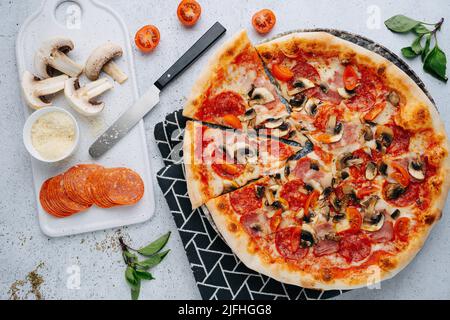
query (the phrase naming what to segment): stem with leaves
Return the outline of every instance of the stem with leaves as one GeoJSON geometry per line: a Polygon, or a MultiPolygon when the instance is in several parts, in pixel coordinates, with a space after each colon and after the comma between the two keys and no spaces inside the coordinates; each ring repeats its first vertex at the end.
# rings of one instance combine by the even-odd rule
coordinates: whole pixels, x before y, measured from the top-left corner
{"type": "Polygon", "coordinates": [[[158,265],[166,257],[170,250],[168,250],[161,252],[167,243],[170,237],[170,231],[148,245],[139,249],[134,249],[126,245],[122,237],[119,238],[119,242],[122,250],[122,256],[126,265],[127,265],[125,272],[125,278],[131,289],[131,296],[133,300],[137,300],[139,296],[142,280],[153,280],[155,279],[152,274],[148,272],[148,270],[158,265]],[[139,261],[138,254],[147,258],[146,259],[139,261]]]}
{"type": "Polygon", "coordinates": [[[416,37],[411,46],[403,48],[401,51],[404,57],[411,59],[420,55],[423,63],[424,70],[439,79],[446,82],[448,78],[446,74],[446,64],[447,62],[445,54],[438,45],[437,32],[440,31],[445,19],[441,18],[437,23],[428,23],[412,19],[403,15],[396,15],[385,21],[385,24],[388,29],[394,32],[400,33],[415,32],[416,37]],[[432,31],[426,26],[433,26],[432,31]],[[434,39],[434,46],[431,50],[431,46],[434,39]],[[425,42],[423,46],[422,43],[425,38],[425,42]]]}

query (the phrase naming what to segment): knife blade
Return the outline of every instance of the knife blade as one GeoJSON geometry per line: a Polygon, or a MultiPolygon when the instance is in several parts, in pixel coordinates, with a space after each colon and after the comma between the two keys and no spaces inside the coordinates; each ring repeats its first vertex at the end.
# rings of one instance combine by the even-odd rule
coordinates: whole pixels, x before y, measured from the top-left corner
{"type": "Polygon", "coordinates": [[[136,101],[134,105],[127,110],[116,120],[114,124],[110,127],[93,143],[89,149],[89,153],[92,158],[99,158],[109,150],[120,140],[149,112],[159,103],[159,96],[161,91],[174,79],[182,73],[217,41],[227,30],[218,22],[216,22],[180,59],[179,59],[149,88],[145,94],[136,101]]]}

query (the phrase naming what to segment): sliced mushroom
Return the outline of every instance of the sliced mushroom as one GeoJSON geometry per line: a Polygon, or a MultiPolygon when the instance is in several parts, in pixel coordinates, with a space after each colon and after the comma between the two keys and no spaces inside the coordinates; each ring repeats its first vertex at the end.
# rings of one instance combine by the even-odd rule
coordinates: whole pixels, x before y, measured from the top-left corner
{"type": "Polygon", "coordinates": [[[340,96],[345,99],[349,99],[353,97],[356,94],[352,91],[348,91],[347,89],[343,88],[338,88],[337,91],[340,96]]]}
{"type": "Polygon", "coordinates": [[[384,225],[385,217],[383,212],[375,212],[375,213],[369,216],[365,216],[363,220],[363,222],[361,226],[361,229],[366,231],[373,232],[380,230],[383,226],[384,225]]]}
{"type": "Polygon", "coordinates": [[[340,212],[342,208],[342,204],[341,202],[336,195],[335,192],[331,192],[329,196],[329,199],[330,203],[336,212],[340,212]]]}
{"type": "Polygon", "coordinates": [[[274,96],[268,89],[263,87],[258,87],[260,88],[256,88],[252,91],[250,103],[251,106],[258,104],[259,105],[263,105],[271,102],[275,100],[274,96]]]}
{"type": "Polygon", "coordinates": [[[56,70],[71,77],[77,77],[82,73],[83,67],[79,65],[69,58],[66,54],[74,48],[74,44],[70,39],[58,37],[45,41],[39,50],[35,53],[35,66],[38,76],[42,79],[46,79],[56,75],[55,70],[56,70]]]}
{"type": "Polygon", "coordinates": [[[293,97],[293,98],[289,100],[289,103],[292,108],[292,110],[297,112],[302,110],[303,107],[306,101],[306,96],[302,94],[298,94],[293,97]]]}
{"type": "Polygon", "coordinates": [[[395,200],[399,198],[406,190],[406,188],[401,185],[397,183],[390,183],[385,187],[385,191],[384,191],[386,199],[389,200],[395,200]]]}
{"type": "Polygon", "coordinates": [[[316,234],[314,230],[311,226],[307,224],[303,224],[302,227],[301,233],[300,242],[301,247],[305,248],[313,246],[317,241],[316,234]]]}
{"type": "Polygon", "coordinates": [[[330,133],[334,133],[337,123],[337,118],[334,114],[330,116],[326,124],[326,132],[330,133]]]}
{"type": "Polygon", "coordinates": [[[306,90],[311,88],[315,87],[315,84],[310,80],[306,78],[297,78],[293,83],[293,89],[288,91],[289,96],[293,96],[306,90]]]}
{"type": "Polygon", "coordinates": [[[256,118],[257,115],[255,110],[253,109],[255,108],[250,108],[243,115],[239,117],[241,121],[249,121],[255,118],[256,118]]]}
{"type": "Polygon", "coordinates": [[[408,167],[408,171],[410,175],[414,178],[418,180],[424,180],[425,178],[424,168],[424,164],[421,160],[417,159],[410,161],[408,167]]]}
{"type": "Polygon", "coordinates": [[[272,130],[271,129],[270,135],[276,137],[280,137],[278,138],[284,137],[289,134],[291,128],[290,127],[289,123],[285,122],[284,121],[281,125],[276,128],[272,130]]]}
{"type": "Polygon", "coordinates": [[[22,89],[24,97],[27,103],[30,107],[34,109],[38,109],[49,106],[51,105],[50,101],[47,101],[47,97],[51,95],[55,94],[63,90],[65,85],[66,80],[68,79],[68,75],[62,75],[52,78],[41,80],[29,72],[25,71],[22,78],[22,89]]]}
{"type": "Polygon", "coordinates": [[[381,174],[385,176],[387,175],[387,171],[388,167],[386,163],[382,162],[380,162],[378,166],[378,170],[381,174]]]}
{"type": "Polygon", "coordinates": [[[377,146],[381,147],[381,148],[385,147],[386,148],[390,146],[394,138],[394,134],[392,129],[390,127],[384,126],[378,126],[376,131],[376,135],[377,146]]]}
{"type": "Polygon", "coordinates": [[[266,123],[265,121],[264,127],[265,127],[269,129],[274,129],[280,127],[284,122],[284,121],[281,117],[280,119],[270,118],[271,119],[267,119],[266,123]]]}
{"type": "Polygon", "coordinates": [[[78,112],[86,116],[94,116],[98,114],[103,110],[105,105],[104,102],[97,101],[96,98],[105,92],[113,88],[112,84],[109,80],[105,78],[89,83],[82,87],[80,87],[79,80],[76,78],[71,78],[66,81],[65,88],[65,95],[67,99],[70,103],[73,108],[78,112]]]}
{"type": "Polygon", "coordinates": [[[125,82],[129,78],[117,65],[113,60],[123,55],[123,51],[121,46],[111,42],[107,42],[94,50],[88,59],[85,66],[85,73],[88,78],[93,81],[98,79],[102,70],[110,76],[116,81],[121,84],[125,82]]]}
{"type": "Polygon", "coordinates": [[[311,116],[315,116],[317,113],[318,107],[321,101],[315,98],[309,98],[305,104],[305,110],[307,114],[311,116]]]}
{"type": "Polygon", "coordinates": [[[374,180],[378,173],[377,165],[373,162],[369,162],[366,167],[365,174],[366,179],[369,180],[374,180]]]}
{"type": "Polygon", "coordinates": [[[324,93],[326,93],[324,94],[328,93],[329,89],[329,86],[325,83],[321,83],[319,86],[320,90],[324,93]]]}
{"type": "Polygon", "coordinates": [[[362,130],[363,136],[365,141],[369,141],[373,140],[374,136],[371,127],[365,124],[362,130]]]}
{"type": "Polygon", "coordinates": [[[257,185],[256,188],[256,194],[259,199],[262,199],[265,194],[265,186],[257,185]]]}
{"type": "Polygon", "coordinates": [[[400,98],[397,92],[395,91],[391,91],[388,95],[388,100],[394,107],[398,106],[399,102],[400,102],[400,98]]]}

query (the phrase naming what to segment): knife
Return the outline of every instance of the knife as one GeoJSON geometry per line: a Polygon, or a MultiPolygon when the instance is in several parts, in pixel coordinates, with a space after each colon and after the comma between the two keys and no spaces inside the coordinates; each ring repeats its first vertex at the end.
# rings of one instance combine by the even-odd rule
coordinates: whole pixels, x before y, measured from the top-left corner
{"type": "Polygon", "coordinates": [[[218,21],[184,54],[184,55],[163,74],[133,106],[123,113],[115,123],[93,143],[88,152],[92,158],[99,158],[109,150],[121,139],[151,110],[159,103],[159,97],[160,93],[169,83],[183,72],[195,61],[227,31],[218,21]]]}

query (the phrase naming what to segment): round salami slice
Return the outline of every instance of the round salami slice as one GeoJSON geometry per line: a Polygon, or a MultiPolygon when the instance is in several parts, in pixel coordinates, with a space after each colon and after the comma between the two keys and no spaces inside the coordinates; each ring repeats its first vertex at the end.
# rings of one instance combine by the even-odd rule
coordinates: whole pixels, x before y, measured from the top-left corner
{"type": "Polygon", "coordinates": [[[258,196],[257,191],[255,185],[249,185],[230,194],[230,201],[231,205],[236,212],[241,215],[248,214],[253,212],[262,207],[262,199],[258,196]]]}
{"type": "Polygon", "coordinates": [[[284,257],[288,259],[295,260],[299,260],[305,257],[308,252],[308,248],[302,248],[300,245],[301,227],[289,227],[277,231],[275,238],[275,244],[278,252],[284,257]]]}
{"type": "Polygon", "coordinates": [[[342,238],[339,243],[339,249],[338,254],[342,256],[348,263],[361,261],[365,259],[370,255],[371,251],[371,243],[368,237],[364,233],[355,234],[347,235],[342,238]]]}
{"type": "Polygon", "coordinates": [[[54,204],[56,208],[61,210],[61,216],[69,216],[84,210],[88,209],[90,207],[78,203],[71,200],[69,198],[65,192],[63,184],[63,175],[59,175],[50,180],[48,187],[49,192],[51,195],[51,200],[53,204],[54,204]]]}
{"type": "Polygon", "coordinates": [[[91,195],[87,182],[89,176],[96,170],[100,168],[100,165],[90,164],[82,164],[73,167],[66,172],[63,177],[63,183],[65,191],[68,197],[73,201],[81,204],[87,206],[91,206],[94,202],[91,195]]]}
{"type": "Polygon", "coordinates": [[[126,168],[116,168],[112,169],[107,169],[103,174],[102,188],[107,200],[108,200],[115,204],[122,205],[133,205],[140,201],[144,194],[144,183],[138,173],[126,168]]]}
{"type": "Polygon", "coordinates": [[[95,205],[101,208],[110,208],[116,205],[116,204],[112,202],[106,197],[106,193],[104,191],[104,175],[107,169],[103,168],[98,168],[88,176],[87,181],[87,187],[89,191],[90,196],[93,201],[95,205]]]}
{"type": "Polygon", "coordinates": [[[39,197],[42,208],[49,214],[56,217],[60,218],[62,217],[59,211],[55,209],[49,200],[48,188],[51,178],[47,180],[46,180],[41,187],[39,197]]]}

